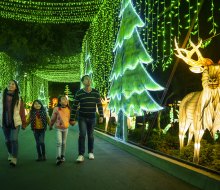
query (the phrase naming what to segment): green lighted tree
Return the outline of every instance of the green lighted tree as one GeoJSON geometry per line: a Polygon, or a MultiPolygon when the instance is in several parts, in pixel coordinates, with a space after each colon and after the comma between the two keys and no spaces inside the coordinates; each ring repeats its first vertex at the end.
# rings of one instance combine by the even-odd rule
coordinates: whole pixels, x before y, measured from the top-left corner
{"type": "MultiPolygon", "coordinates": [[[[91,55],[89,49],[87,42],[88,43],[86,40],[86,49],[85,64],[85,74],[90,76],[91,80],[92,79],[93,69],[92,71],[91,59],[91,55]]],[[[93,82],[93,87],[95,85],[93,82]]]]}
{"type": "Polygon", "coordinates": [[[89,75],[92,79],[92,72],[93,74],[91,63],[91,57],[88,44],[87,45],[88,41],[86,41],[86,47],[85,62],[85,74],[89,75]]]}
{"type": "Polygon", "coordinates": [[[68,85],[65,86],[64,94],[68,96],[69,101],[73,101],[74,99],[71,91],[70,90],[68,85]]]}
{"type": "Polygon", "coordinates": [[[154,112],[158,111],[162,109],[162,107],[156,103],[149,93],[149,91],[156,91],[163,90],[163,88],[153,80],[145,68],[143,64],[147,64],[147,65],[153,61],[149,54],[147,52],[140,38],[137,27],[142,27],[145,25],[141,19],[137,14],[132,4],[131,0],[122,0],[121,9],[119,17],[121,18],[121,22],[117,38],[114,49],[115,54],[115,58],[113,68],[110,76],[111,88],[110,86],[109,96],[110,100],[109,107],[112,111],[118,114],[118,124],[116,132],[116,137],[126,141],[127,135],[126,115],[127,116],[143,115],[144,111],[149,112],[154,112]]]}
{"type": "Polygon", "coordinates": [[[38,99],[41,100],[42,103],[45,108],[49,107],[48,106],[48,98],[45,97],[44,86],[45,85],[41,84],[40,91],[39,96],[38,94],[38,99]]]}

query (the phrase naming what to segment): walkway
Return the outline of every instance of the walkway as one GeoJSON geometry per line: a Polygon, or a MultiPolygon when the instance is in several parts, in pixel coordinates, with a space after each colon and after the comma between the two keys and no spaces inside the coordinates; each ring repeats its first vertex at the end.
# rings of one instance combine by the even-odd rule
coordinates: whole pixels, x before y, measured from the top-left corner
{"type": "Polygon", "coordinates": [[[76,126],[69,130],[66,159],[66,162],[62,165],[58,167],[55,165],[56,149],[56,130],[46,132],[46,138],[47,162],[35,162],[36,154],[34,138],[31,130],[28,127],[25,131],[21,130],[19,136],[19,164],[14,168],[10,167],[7,160],[7,155],[2,129],[0,132],[0,188],[3,190],[70,190],[178,190],[196,190],[198,189],[156,168],[103,140],[96,137],[95,142],[95,160],[91,160],[85,159],[84,163],[78,164],[74,161],[77,157],[77,138],[78,134],[76,126]]]}

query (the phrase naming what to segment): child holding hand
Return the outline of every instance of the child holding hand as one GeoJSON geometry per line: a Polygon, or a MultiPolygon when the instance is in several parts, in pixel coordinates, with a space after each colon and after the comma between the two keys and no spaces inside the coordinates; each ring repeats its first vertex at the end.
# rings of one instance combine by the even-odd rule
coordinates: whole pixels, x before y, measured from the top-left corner
{"type": "Polygon", "coordinates": [[[45,147],[45,132],[47,128],[47,124],[48,126],[50,124],[50,120],[49,116],[46,111],[41,101],[39,100],[35,100],[33,103],[30,111],[26,118],[27,125],[31,124],[31,128],[33,131],[34,137],[35,137],[37,153],[38,153],[38,159],[37,157],[36,161],[44,161],[46,160],[45,147]]]}
{"type": "Polygon", "coordinates": [[[67,138],[69,124],[70,116],[70,109],[67,97],[64,95],[62,95],[58,97],[58,105],[54,109],[51,117],[50,130],[52,129],[54,124],[55,124],[57,136],[57,157],[56,164],[59,165],[65,161],[66,142],[67,138]]]}

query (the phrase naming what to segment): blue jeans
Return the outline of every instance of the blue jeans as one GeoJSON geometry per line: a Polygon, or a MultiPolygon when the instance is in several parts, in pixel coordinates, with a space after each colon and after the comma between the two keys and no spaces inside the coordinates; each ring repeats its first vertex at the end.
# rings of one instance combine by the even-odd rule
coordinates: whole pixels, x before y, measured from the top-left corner
{"type": "Polygon", "coordinates": [[[38,157],[45,156],[45,145],[44,141],[45,137],[45,130],[35,130],[33,131],[36,143],[36,147],[38,155],[38,157]]]}
{"type": "Polygon", "coordinates": [[[15,158],[17,158],[18,154],[18,135],[20,128],[20,126],[16,127],[18,128],[12,129],[14,128],[10,128],[2,127],[5,138],[5,143],[9,154],[10,154],[15,158]]]}
{"type": "Polygon", "coordinates": [[[85,151],[85,140],[86,134],[87,132],[88,142],[88,153],[93,153],[94,145],[94,135],[93,135],[95,124],[96,126],[96,118],[92,118],[92,119],[89,118],[79,117],[78,121],[79,127],[79,132],[78,147],[79,155],[84,155],[85,151]]]}

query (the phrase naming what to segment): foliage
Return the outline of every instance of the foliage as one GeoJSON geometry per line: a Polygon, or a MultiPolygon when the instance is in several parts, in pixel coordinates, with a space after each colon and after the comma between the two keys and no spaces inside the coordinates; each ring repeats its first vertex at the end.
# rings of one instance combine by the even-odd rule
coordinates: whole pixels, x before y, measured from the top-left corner
{"type": "Polygon", "coordinates": [[[111,117],[110,118],[108,124],[108,126],[107,131],[105,131],[106,119],[105,117],[103,123],[99,123],[99,119],[97,116],[97,122],[96,129],[99,130],[100,130],[107,133],[112,135],[114,136],[116,129],[117,123],[116,125],[115,118],[111,117]]]}
{"type": "MultiPolygon", "coordinates": [[[[167,134],[160,134],[159,131],[154,130],[150,137],[147,140],[144,145],[145,146],[154,150],[185,160],[193,163],[194,145],[192,142],[189,146],[184,146],[182,150],[180,152],[179,147],[178,131],[175,129],[172,130],[169,130],[167,134]]],[[[220,171],[220,144],[217,140],[215,143],[210,143],[209,141],[202,139],[201,144],[199,165],[218,171],[220,171]]],[[[143,135],[143,130],[141,128],[137,128],[134,130],[129,131],[129,140],[134,141],[132,142],[140,143],[141,136],[143,135]]],[[[145,131],[144,131],[145,134],[147,132],[145,131]]]]}

